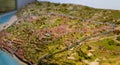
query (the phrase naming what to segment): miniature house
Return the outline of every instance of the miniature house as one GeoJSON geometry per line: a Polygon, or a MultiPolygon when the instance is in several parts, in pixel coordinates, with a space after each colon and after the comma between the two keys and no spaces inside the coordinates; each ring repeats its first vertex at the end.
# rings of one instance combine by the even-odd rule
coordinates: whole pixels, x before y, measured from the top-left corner
{"type": "Polygon", "coordinates": [[[0,14],[5,14],[3,13],[10,12],[11,11],[20,9],[20,8],[29,3],[36,1],[37,0],[0,0],[0,14]]]}

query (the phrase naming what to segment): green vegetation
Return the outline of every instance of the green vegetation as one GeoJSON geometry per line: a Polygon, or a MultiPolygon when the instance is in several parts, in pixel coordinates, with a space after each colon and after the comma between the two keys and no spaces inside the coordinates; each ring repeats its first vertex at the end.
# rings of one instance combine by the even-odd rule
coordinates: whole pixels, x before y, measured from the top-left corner
{"type": "MultiPolygon", "coordinates": [[[[25,59],[32,62],[36,65],[38,63],[39,59],[45,55],[54,53],[55,52],[59,51],[74,44],[80,40],[87,36],[94,36],[102,33],[105,32],[113,30],[113,26],[111,23],[115,24],[115,27],[119,26],[119,20],[120,16],[116,14],[120,14],[120,11],[106,10],[105,10],[90,8],[86,6],[77,5],[69,4],[60,4],[45,2],[36,2],[31,4],[30,4],[21,9],[17,14],[17,15],[19,19],[15,24],[7,29],[4,37],[3,38],[3,42],[12,42],[12,45],[13,49],[21,50],[24,51],[20,53],[24,58],[25,59]]],[[[118,63],[120,51],[120,44],[118,41],[114,40],[115,38],[113,37],[117,34],[112,33],[110,34],[96,37],[92,37],[92,39],[84,41],[81,46],[79,45],[67,51],[65,51],[45,59],[40,63],[38,64],[43,65],[45,64],[48,65],[84,65],[89,64],[97,59],[99,59],[99,61],[95,61],[100,63],[101,65],[105,63],[120,65],[116,63],[118,63]],[[111,59],[115,59],[116,60],[111,60],[111,59]]],[[[116,38],[119,39],[119,38],[120,37],[116,38]]]]}
{"type": "Polygon", "coordinates": [[[120,41],[120,36],[119,37],[118,35],[117,40],[120,41]]]}
{"type": "MultiPolygon", "coordinates": [[[[105,61],[106,62],[109,64],[115,64],[120,60],[116,60],[119,56],[120,52],[119,54],[120,44],[120,43],[115,42],[113,39],[109,38],[108,38],[106,39],[105,39],[95,42],[88,44],[87,44],[82,47],[84,50],[85,47],[84,46],[88,46],[92,48],[90,49],[95,50],[91,53],[93,53],[93,56],[91,56],[91,59],[95,59],[97,58],[101,59],[99,60],[102,65],[105,61]],[[113,59],[114,59],[114,60],[113,61],[113,59]]],[[[86,50],[88,51],[87,47],[86,50]]]]}

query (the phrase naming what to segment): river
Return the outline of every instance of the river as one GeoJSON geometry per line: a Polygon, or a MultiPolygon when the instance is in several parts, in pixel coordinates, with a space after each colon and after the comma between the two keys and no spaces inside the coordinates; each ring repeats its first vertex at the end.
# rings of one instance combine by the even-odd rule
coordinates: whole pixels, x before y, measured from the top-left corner
{"type": "Polygon", "coordinates": [[[19,61],[17,61],[9,54],[8,53],[1,50],[0,51],[0,65],[21,65],[17,62],[19,61]]]}
{"type": "Polygon", "coordinates": [[[9,21],[10,18],[14,15],[16,11],[11,11],[13,12],[6,13],[2,15],[0,15],[0,24],[2,24],[9,21]]]}

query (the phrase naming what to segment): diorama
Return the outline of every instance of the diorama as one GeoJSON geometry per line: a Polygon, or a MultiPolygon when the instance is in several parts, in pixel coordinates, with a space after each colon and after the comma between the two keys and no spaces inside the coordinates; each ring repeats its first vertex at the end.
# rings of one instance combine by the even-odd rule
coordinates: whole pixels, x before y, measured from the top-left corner
{"type": "Polygon", "coordinates": [[[97,9],[90,7],[81,5],[69,4],[64,4],[45,2],[35,2],[25,6],[16,12],[18,13],[14,14],[18,17],[18,20],[11,26],[5,30],[2,31],[2,35],[0,41],[0,48],[7,51],[8,52],[12,55],[14,55],[20,60],[28,65],[119,65],[120,63],[120,12],[119,10],[101,9],[97,9]]]}

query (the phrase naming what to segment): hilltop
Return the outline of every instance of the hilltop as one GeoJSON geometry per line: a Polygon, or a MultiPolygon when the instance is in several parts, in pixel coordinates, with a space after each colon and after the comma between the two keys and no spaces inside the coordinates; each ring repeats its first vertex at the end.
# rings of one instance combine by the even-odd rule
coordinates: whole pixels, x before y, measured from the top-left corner
{"type": "Polygon", "coordinates": [[[4,36],[2,37],[2,41],[4,45],[0,45],[6,48],[7,46],[7,50],[19,57],[23,61],[27,63],[36,65],[39,61],[39,65],[45,65],[43,64],[50,65],[80,65],[91,64],[93,65],[95,63],[96,65],[100,64],[101,65],[111,65],[109,64],[119,65],[120,61],[120,33],[120,11],[118,10],[112,10],[96,9],[85,6],[80,5],[66,4],[62,4],[46,2],[36,2],[28,5],[24,7],[20,10],[17,13],[18,18],[17,22],[6,30],[4,32],[4,36]]]}

